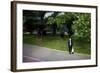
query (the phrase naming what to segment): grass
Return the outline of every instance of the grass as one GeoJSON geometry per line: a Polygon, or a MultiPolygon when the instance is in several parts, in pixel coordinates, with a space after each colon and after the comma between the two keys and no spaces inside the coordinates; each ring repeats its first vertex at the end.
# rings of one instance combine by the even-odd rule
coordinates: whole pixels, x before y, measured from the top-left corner
{"type": "MultiPolygon", "coordinates": [[[[68,48],[67,43],[68,37],[63,38],[63,39],[59,36],[52,36],[48,35],[43,37],[42,38],[37,36],[38,35],[24,35],[23,38],[23,43],[32,44],[32,45],[36,45],[49,48],[54,49],[65,51],[68,51],[68,48]]],[[[81,41],[82,42],[76,41],[74,41],[74,46],[75,52],[85,54],[90,54],[90,44],[85,42],[85,43],[81,41]]]]}

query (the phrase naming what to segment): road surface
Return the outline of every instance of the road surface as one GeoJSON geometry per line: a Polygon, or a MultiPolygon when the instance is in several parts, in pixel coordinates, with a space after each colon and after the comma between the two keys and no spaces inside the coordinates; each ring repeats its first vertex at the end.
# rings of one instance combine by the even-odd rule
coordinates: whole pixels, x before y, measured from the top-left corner
{"type": "Polygon", "coordinates": [[[57,61],[70,60],[82,60],[89,59],[92,57],[90,55],[78,54],[79,53],[71,54],[71,55],[66,51],[62,51],[48,48],[44,47],[37,46],[35,45],[23,44],[23,62],[33,62],[46,61],[57,61]]]}

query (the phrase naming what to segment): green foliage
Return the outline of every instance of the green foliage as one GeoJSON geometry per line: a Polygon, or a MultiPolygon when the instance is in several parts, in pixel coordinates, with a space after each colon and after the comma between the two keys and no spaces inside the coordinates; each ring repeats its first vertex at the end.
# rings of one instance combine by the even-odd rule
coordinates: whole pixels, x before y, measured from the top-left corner
{"type": "Polygon", "coordinates": [[[50,22],[54,22],[53,19],[58,24],[56,25],[61,26],[64,22],[67,26],[69,36],[72,36],[74,32],[76,35],[74,35],[78,38],[76,39],[87,40],[89,42],[90,42],[90,38],[91,28],[91,14],[89,13],[78,13],[70,12],[66,12],[61,15],[58,14],[55,19],[54,19],[53,18],[52,21],[50,22]]]}
{"type": "Polygon", "coordinates": [[[56,20],[52,17],[48,17],[48,19],[47,24],[51,24],[50,25],[54,23],[55,21],[56,20]]]}
{"type": "Polygon", "coordinates": [[[57,23],[58,26],[64,24],[62,23],[67,23],[71,24],[73,23],[69,21],[73,21],[74,15],[73,17],[73,13],[66,13],[60,14],[63,12],[59,13],[55,16],[52,15],[48,17],[48,19],[47,23],[49,24],[53,24],[54,22],[57,23]]]}
{"type": "Polygon", "coordinates": [[[73,27],[74,31],[75,29],[76,37],[79,39],[83,39],[89,41],[90,41],[90,37],[91,25],[91,15],[88,13],[76,13],[75,15],[77,19],[78,20],[76,20],[72,23],[74,24],[73,27]]]}
{"type": "MultiPolygon", "coordinates": [[[[58,29],[60,28],[61,28],[62,24],[65,24],[67,28],[67,32],[69,36],[73,36],[74,35],[76,39],[78,39],[90,41],[90,37],[91,33],[90,35],[91,31],[91,14],[89,13],[83,13],[69,12],[53,12],[53,14],[49,16],[45,19],[43,19],[45,14],[48,12],[41,12],[37,11],[37,12],[31,12],[31,13],[32,16],[24,16],[23,18],[24,22],[24,26],[28,28],[27,29],[28,31],[32,31],[35,27],[37,27],[37,25],[42,24],[50,24],[48,25],[53,26],[53,24],[56,24],[58,29]],[[33,26],[34,28],[32,28],[33,26]],[[33,15],[32,14],[33,13],[33,15]]],[[[56,30],[58,31],[60,30],[56,30]]]]}
{"type": "Polygon", "coordinates": [[[58,26],[59,26],[64,23],[66,19],[64,15],[57,15],[55,19],[56,22],[58,26]]]}

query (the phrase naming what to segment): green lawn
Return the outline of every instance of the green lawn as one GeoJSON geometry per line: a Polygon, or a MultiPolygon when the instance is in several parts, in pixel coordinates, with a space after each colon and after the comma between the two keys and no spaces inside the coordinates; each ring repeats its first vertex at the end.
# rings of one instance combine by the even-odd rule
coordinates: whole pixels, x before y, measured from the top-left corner
{"type": "MultiPolygon", "coordinates": [[[[23,41],[24,43],[36,45],[49,48],[54,49],[65,51],[69,50],[68,49],[67,44],[68,37],[63,38],[63,39],[59,36],[48,36],[50,35],[46,36],[45,36],[41,38],[42,37],[37,37],[37,35],[24,35],[23,37],[23,41]]],[[[85,43],[81,41],[82,42],[74,41],[74,44],[75,52],[86,54],[90,54],[90,44],[85,42],[85,43]]]]}

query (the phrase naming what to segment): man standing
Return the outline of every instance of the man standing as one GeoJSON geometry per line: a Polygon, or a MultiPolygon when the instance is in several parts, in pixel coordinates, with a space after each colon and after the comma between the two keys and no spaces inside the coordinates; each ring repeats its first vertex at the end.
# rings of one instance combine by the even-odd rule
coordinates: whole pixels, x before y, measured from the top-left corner
{"type": "Polygon", "coordinates": [[[69,38],[68,42],[69,54],[74,54],[74,52],[72,52],[73,46],[73,42],[71,38],[69,38]]]}

